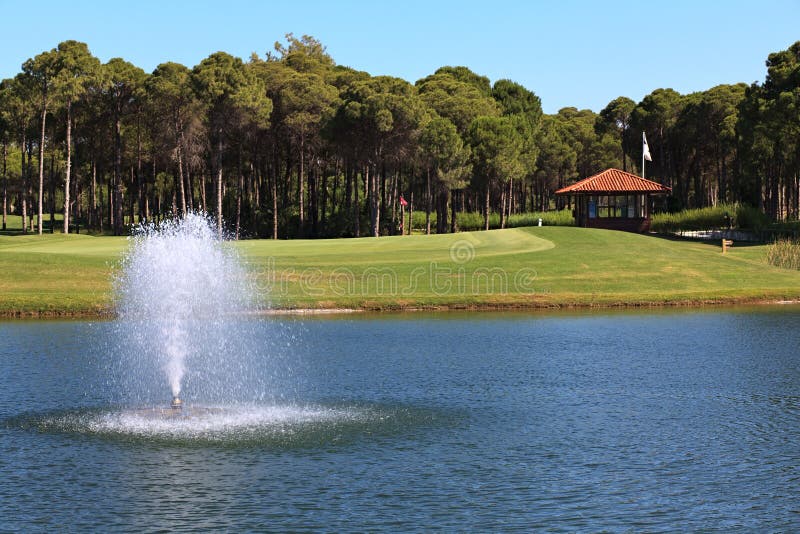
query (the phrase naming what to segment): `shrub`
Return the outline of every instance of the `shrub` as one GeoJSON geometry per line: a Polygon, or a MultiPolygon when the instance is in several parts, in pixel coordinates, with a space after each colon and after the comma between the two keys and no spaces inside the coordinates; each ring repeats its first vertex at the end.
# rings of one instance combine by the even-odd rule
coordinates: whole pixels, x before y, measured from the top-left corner
{"type": "MultiPolygon", "coordinates": [[[[459,230],[464,231],[470,231],[481,230],[485,228],[485,224],[483,214],[479,212],[462,212],[457,214],[457,222],[459,230]]],[[[490,214],[490,228],[491,226],[492,218],[490,214]]]]}
{"type": "MultiPolygon", "coordinates": [[[[424,210],[415,210],[413,213],[413,228],[416,230],[425,230],[426,220],[426,215],[424,210]]],[[[435,230],[437,218],[436,212],[432,212],[430,215],[431,227],[435,230]]]]}
{"type": "Polygon", "coordinates": [[[800,241],[785,239],[780,239],[767,246],[767,262],[775,266],[788,269],[800,270],[800,241]]]}
{"type": "MultiPolygon", "coordinates": [[[[543,212],[533,212],[514,214],[506,219],[506,228],[537,226],[540,217],[544,226],[574,226],[574,219],[570,210],[565,209],[558,211],[554,210],[543,212]]],[[[480,212],[458,212],[457,217],[457,224],[460,231],[472,231],[483,230],[485,226],[484,215],[480,212]]],[[[413,216],[415,230],[425,230],[425,211],[414,211],[413,216]]],[[[489,229],[499,229],[501,224],[499,213],[491,213],[489,219],[489,229]]],[[[436,212],[431,212],[431,223],[432,231],[435,231],[437,219],[436,212]]]]}
{"type": "Polygon", "coordinates": [[[769,219],[766,214],[751,206],[745,205],[738,205],[736,208],[736,223],[739,228],[749,229],[756,231],[763,229],[769,224],[769,219]]]}
{"type": "Polygon", "coordinates": [[[765,227],[769,223],[766,215],[757,209],[746,205],[726,203],[711,207],[689,209],[674,213],[659,213],[652,216],[651,229],[656,232],[669,233],[684,231],[709,230],[723,228],[734,227],[742,229],[759,230],[765,227]]]}
{"type": "Polygon", "coordinates": [[[574,226],[575,222],[571,210],[567,209],[561,210],[554,210],[542,212],[535,212],[519,214],[512,214],[507,221],[507,227],[538,226],[538,218],[542,218],[542,224],[546,226],[574,226]]]}

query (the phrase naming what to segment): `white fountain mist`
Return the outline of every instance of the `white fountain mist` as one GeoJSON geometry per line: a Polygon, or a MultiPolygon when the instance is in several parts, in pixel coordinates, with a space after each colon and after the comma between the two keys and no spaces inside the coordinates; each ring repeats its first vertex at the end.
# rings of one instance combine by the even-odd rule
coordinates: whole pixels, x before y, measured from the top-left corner
{"type": "Polygon", "coordinates": [[[228,442],[303,443],[338,438],[344,432],[368,432],[392,423],[398,415],[381,407],[307,404],[292,392],[298,380],[294,373],[297,357],[293,350],[294,338],[290,328],[251,313],[259,308],[247,282],[247,274],[232,247],[218,238],[214,221],[203,215],[191,213],[185,217],[139,227],[130,238],[131,246],[115,279],[118,318],[108,350],[108,365],[119,405],[109,410],[72,412],[42,417],[44,427],[76,432],[149,439],[224,441],[228,442]]]}
{"type": "Polygon", "coordinates": [[[181,396],[188,365],[194,364],[203,370],[203,379],[198,381],[199,390],[193,393],[219,398],[228,385],[222,380],[244,348],[229,346],[242,340],[236,328],[242,313],[253,308],[245,283],[245,273],[234,253],[217,237],[213,222],[203,215],[190,212],[186,217],[138,227],[131,238],[131,247],[123,262],[121,275],[116,279],[117,307],[128,352],[128,381],[145,380],[135,386],[141,396],[151,396],[154,381],[148,369],[160,368],[171,391],[174,409],[182,407],[181,396]]]}

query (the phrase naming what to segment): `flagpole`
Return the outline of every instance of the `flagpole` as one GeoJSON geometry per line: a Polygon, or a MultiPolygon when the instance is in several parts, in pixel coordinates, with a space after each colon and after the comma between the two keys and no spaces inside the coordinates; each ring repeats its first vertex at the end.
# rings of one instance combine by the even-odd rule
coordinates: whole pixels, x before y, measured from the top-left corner
{"type": "Polygon", "coordinates": [[[646,171],[646,161],[652,161],[652,157],[651,157],[648,144],[647,144],[645,132],[643,130],[642,135],[642,166],[641,170],[642,174],[642,178],[645,179],[646,171]]]}

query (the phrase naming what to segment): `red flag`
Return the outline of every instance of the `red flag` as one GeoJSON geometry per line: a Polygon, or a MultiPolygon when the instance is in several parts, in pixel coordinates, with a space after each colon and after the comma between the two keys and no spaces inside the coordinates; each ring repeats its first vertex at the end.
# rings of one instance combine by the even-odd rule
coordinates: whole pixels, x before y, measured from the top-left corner
{"type": "Polygon", "coordinates": [[[402,206],[404,207],[408,205],[408,202],[404,199],[402,195],[401,194],[399,201],[401,205],[402,206]]]}

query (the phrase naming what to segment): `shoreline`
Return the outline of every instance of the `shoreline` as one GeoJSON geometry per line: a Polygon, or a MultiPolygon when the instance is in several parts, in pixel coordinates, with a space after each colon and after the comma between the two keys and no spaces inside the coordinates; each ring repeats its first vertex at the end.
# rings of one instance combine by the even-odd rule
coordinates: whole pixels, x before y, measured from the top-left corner
{"type": "MultiPolygon", "coordinates": [[[[354,308],[350,307],[330,307],[308,308],[277,307],[253,311],[247,314],[259,316],[313,316],[358,314],[456,312],[506,312],[511,311],[522,312],[529,311],[533,312],[562,311],[671,309],[682,308],[692,309],[747,306],[800,306],[800,299],[772,299],[744,297],[738,298],[722,298],[717,298],[677,300],[673,301],[588,303],[574,302],[542,302],[526,304],[513,303],[473,304],[454,304],[410,306],[389,304],[385,306],[368,305],[354,308]]],[[[0,311],[0,320],[113,319],[116,315],[113,309],[90,310],[0,311]]]]}

